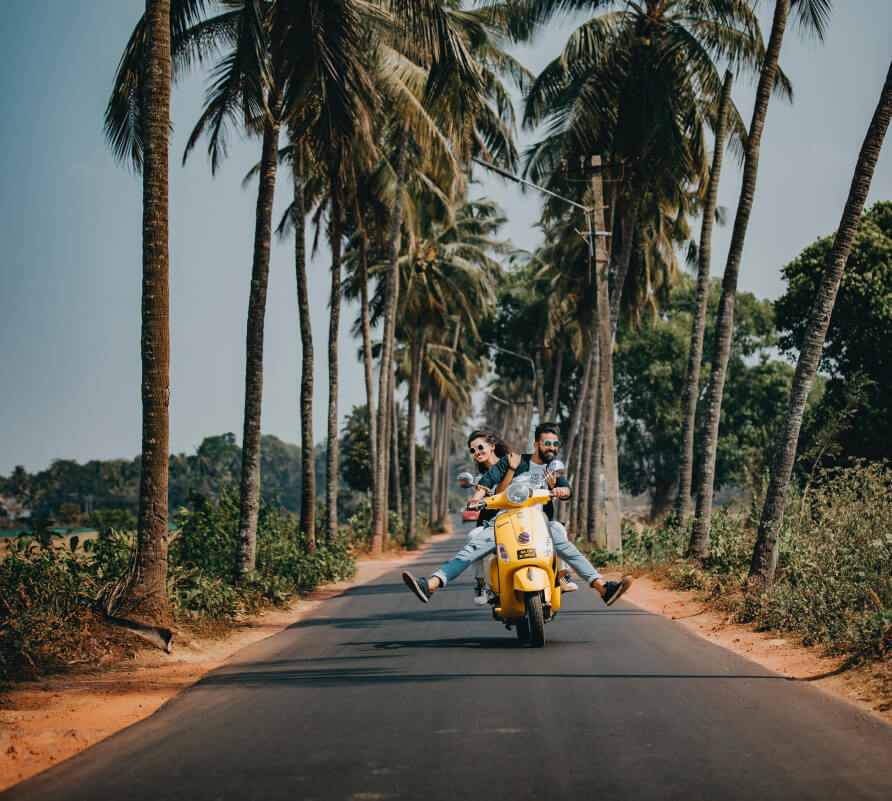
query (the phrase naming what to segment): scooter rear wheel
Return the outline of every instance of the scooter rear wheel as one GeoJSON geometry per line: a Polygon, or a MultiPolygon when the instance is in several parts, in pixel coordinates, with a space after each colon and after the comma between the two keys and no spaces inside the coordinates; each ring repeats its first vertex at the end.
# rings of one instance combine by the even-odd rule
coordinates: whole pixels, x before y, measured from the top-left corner
{"type": "Polygon", "coordinates": [[[526,614],[526,620],[529,630],[529,641],[531,647],[543,647],[545,643],[545,624],[542,603],[542,599],[539,593],[528,593],[525,598],[526,614]]]}

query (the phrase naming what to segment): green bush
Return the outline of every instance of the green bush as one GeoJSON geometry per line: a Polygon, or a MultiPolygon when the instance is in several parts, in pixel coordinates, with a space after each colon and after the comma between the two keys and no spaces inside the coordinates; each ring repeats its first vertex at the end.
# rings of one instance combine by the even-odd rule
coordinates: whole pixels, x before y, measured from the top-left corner
{"type": "Polygon", "coordinates": [[[675,588],[696,590],[743,622],[753,622],[762,629],[782,629],[796,633],[805,644],[820,644],[833,651],[858,657],[883,658],[892,648],[892,469],[885,463],[856,463],[847,468],[819,472],[805,497],[793,492],[779,539],[779,553],[775,584],[764,593],[745,592],[765,487],[753,487],[753,506],[747,513],[725,508],[716,511],[711,518],[709,556],[702,564],[685,558],[691,529],[678,530],[672,527],[639,529],[623,524],[623,555],[598,550],[591,552],[592,563],[645,569],[658,565],[669,567],[669,579],[675,588]]]}
{"type": "Polygon", "coordinates": [[[179,534],[171,546],[169,583],[171,600],[176,612],[194,617],[229,618],[255,611],[265,606],[283,604],[298,594],[304,594],[324,583],[352,577],[356,568],[346,537],[330,542],[318,539],[315,554],[307,554],[305,537],[298,529],[297,519],[291,514],[283,516],[274,501],[268,502],[261,498],[258,518],[255,572],[239,585],[233,583],[239,520],[239,495],[237,487],[229,487],[223,491],[217,504],[198,494],[189,497],[193,509],[182,509],[178,516],[179,534]]]}
{"type": "MultiPolygon", "coordinates": [[[[354,576],[355,563],[345,536],[329,543],[320,541],[314,554],[307,553],[305,540],[293,515],[282,516],[274,503],[261,501],[258,524],[256,569],[246,582],[236,585],[233,578],[238,527],[238,489],[225,490],[217,504],[198,494],[189,498],[193,508],[180,510],[180,530],[169,551],[168,592],[175,617],[222,620],[231,619],[270,605],[282,604],[324,583],[354,576]]],[[[84,542],[84,549],[51,545],[49,536],[25,535],[9,544],[7,555],[0,562],[0,682],[39,671],[56,669],[72,661],[85,662],[97,659],[106,649],[112,633],[92,610],[103,587],[126,576],[132,553],[134,537],[106,527],[97,539],[84,542]]]]}
{"type": "Polygon", "coordinates": [[[802,500],[799,509],[790,509],[781,535],[776,585],[758,597],[747,597],[740,616],[762,626],[791,629],[800,634],[806,643],[821,643],[835,651],[875,657],[883,657],[892,646],[892,471],[887,463],[859,463],[847,468],[829,470],[820,475],[809,496],[802,500]]]}
{"type": "Polygon", "coordinates": [[[358,550],[367,552],[371,546],[371,536],[372,514],[371,506],[367,501],[360,504],[354,513],[348,518],[343,530],[344,535],[348,543],[358,550]]]}
{"type": "Polygon", "coordinates": [[[5,557],[0,564],[0,682],[28,674],[39,668],[56,668],[74,659],[84,662],[98,657],[104,650],[104,642],[91,634],[95,618],[91,610],[99,587],[96,571],[90,557],[67,547],[41,547],[34,537],[25,535],[10,543],[5,557]]]}

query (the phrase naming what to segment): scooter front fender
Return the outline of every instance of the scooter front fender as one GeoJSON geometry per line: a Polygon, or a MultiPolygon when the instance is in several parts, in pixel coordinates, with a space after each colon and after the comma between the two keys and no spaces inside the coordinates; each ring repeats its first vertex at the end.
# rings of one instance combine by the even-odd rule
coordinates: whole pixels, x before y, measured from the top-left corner
{"type": "Polygon", "coordinates": [[[517,570],[514,574],[513,579],[514,590],[518,592],[535,592],[544,591],[550,589],[551,583],[547,571],[540,567],[532,566],[528,566],[517,570]]]}

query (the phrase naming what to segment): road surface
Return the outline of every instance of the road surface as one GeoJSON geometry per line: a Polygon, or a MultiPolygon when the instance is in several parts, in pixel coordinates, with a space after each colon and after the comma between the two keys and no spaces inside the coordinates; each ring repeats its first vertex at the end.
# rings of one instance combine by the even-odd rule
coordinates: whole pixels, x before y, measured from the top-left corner
{"type": "MultiPolygon", "coordinates": [[[[456,799],[592,799],[653,800],[892,799],[892,728],[810,686],[784,678],[693,635],[672,621],[634,607],[634,589],[610,609],[585,588],[565,598],[561,612],[548,627],[545,649],[523,647],[487,611],[472,605],[472,578],[463,576],[423,606],[406,588],[395,571],[320,604],[317,614],[250,648],[149,717],[62,764],[1,794],[0,800],[41,799],[48,801],[253,801],[452,801],[456,799]]],[[[464,528],[456,521],[457,536],[435,545],[412,569],[429,573],[464,543],[464,528]]]]}

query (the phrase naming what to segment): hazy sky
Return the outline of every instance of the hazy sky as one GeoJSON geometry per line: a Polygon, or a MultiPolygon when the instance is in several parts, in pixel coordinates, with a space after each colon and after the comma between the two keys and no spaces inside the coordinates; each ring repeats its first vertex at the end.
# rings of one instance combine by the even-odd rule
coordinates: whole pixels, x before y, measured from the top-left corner
{"type": "MultiPolygon", "coordinates": [[[[53,459],[132,458],[140,450],[139,365],[141,179],[115,164],[102,138],[102,117],[120,52],[145,5],[138,0],[34,1],[6,5],[0,39],[0,100],[4,109],[0,138],[0,219],[2,310],[0,325],[0,474],[21,463],[30,471],[46,468],[53,459]]],[[[773,299],[784,290],[779,269],[815,238],[832,232],[838,224],[856,157],[892,55],[892,2],[886,0],[838,1],[825,45],[806,42],[789,30],[780,61],[795,86],[794,104],[772,100],[763,137],[758,186],[740,273],[740,288],[773,299]]],[[[250,274],[256,181],[243,188],[241,180],[259,156],[259,142],[232,140],[228,159],[213,179],[202,148],[181,167],[182,148],[198,113],[203,89],[200,75],[174,88],[170,188],[171,320],[171,451],[191,452],[206,435],[242,430],[245,323],[250,274]]],[[[298,392],[300,357],[292,240],[273,245],[265,340],[263,430],[291,442],[299,442],[298,392]]],[[[314,427],[317,440],[323,438],[326,412],[327,254],[324,250],[312,261],[310,295],[317,355],[314,427]]],[[[510,220],[504,235],[529,250],[539,245],[537,200],[497,180],[487,180],[479,191],[500,200],[510,220]]],[[[346,306],[342,314],[340,416],[365,399],[356,342],[348,335],[356,310],[346,306]]],[[[516,53],[535,72],[556,55],[572,27],[565,20],[516,53]]],[[[887,143],[879,161],[868,203],[892,198],[892,147],[887,143]]],[[[719,199],[733,219],[740,179],[739,166],[727,159],[719,199]]],[[[754,82],[740,79],[733,96],[746,122],[751,117],[754,82]]],[[[714,235],[713,274],[722,273],[731,224],[714,235]]],[[[290,196],[290,175],[282,169],[274,216],[277,222],[290,196]]],[[[767,36],[769,4],[761,3],[767,36]]]]}

